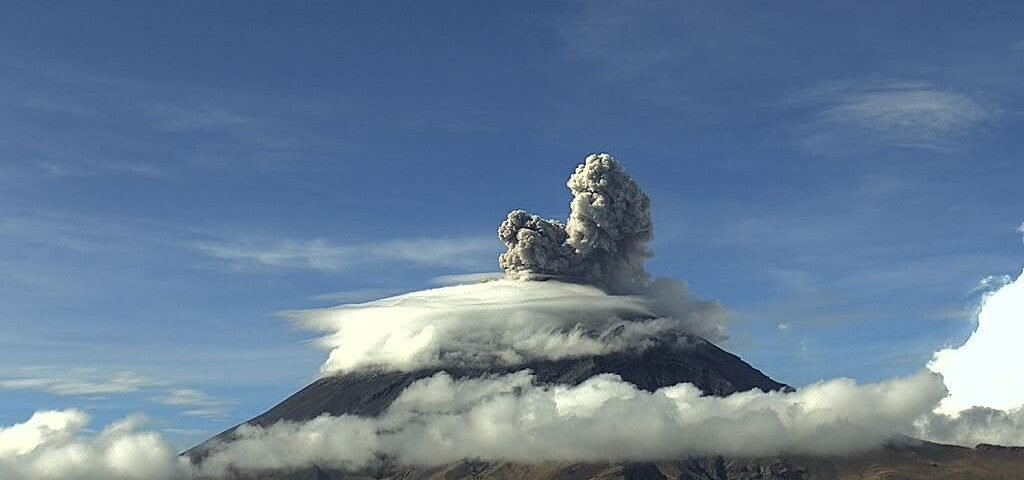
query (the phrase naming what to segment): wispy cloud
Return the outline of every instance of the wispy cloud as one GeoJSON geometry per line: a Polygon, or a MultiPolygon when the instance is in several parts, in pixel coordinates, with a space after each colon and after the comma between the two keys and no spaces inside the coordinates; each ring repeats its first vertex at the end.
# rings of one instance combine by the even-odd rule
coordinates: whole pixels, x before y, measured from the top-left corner
{"type": "Polygon", "coordinates": [[[127,395],[142,392],[155,392],[165,388],[162,394],[149,397],[149,401],[182,409],[181,414],[186,416],[209,419],[222,419],[228,417],[228,408],[232,403],[209,395],[197,389],[174,387],[168,382],[154,379],[138,373],[127,371],[109,374],[93,369],[78,369],[66,370],[53,367],[32,367],[22,369],[23,375],[0,379],[0,390],[41,392],[57,396],[74,397],[105,397],[113,395],[127,395]]]}
{"type": "Polygon", "coordinates": [[[456,274],[438,276],[431,279],[431,284],[442,286],[450,286],[464,284],[480,283],[482,282],[505,278],[505,272],[482,272],[478,273],[456,274]]]}
{"type": "Polygon", "coordinates": [[[361,288],[356,289],[332,292],[315,295],[309,298],[313,300],[346,303],[358,303],[392,296],[401,292],[400,290],[391,288],[361,288]]]}
{"type": "Polygon", "coordinates": [[[199,390],[188,388],[175,388],[169,390],[163,395],[149,398],[154,402],[166,405],[187,408],[180,413],[186,416],[211,419],[220,419],[228,417],[227,402],[215,398],[199,390]]]}
{"type": "Polygon", "coordinates": [[[860,141],[906,147],[945,150],[955,147],[969,134],[997,116],[999,110],[976,95],[923,82],[869,82],[825,87],[811,93],[801,100],[813,106],[816,111],[811,132],[805,139],[805,144],[812,147],[827,147],[827,144],[860,141]]]}
{"type": "Polygon", "coordinates": [[[163,103],[165,104],[150,104],[139,107],[152,121],[154,127],[163,130],[175,132],[184,131],[229,131],[235,128],[257,122],[255,117],[243,114],[219,105],[209,104],[191,105],[163,103]]]}
{"type": "Polygon", "coordinates": [[[133,393],[148,388],[164,385],[163,383],[132,372],[120,372],[109,378],[104,378],[80,372],[78,374],[72,373],[67,376],[30,376],[0,380],[0,389],[9,390],[19,390],[40,391],[60,396],[96,396],[133,393]]]}
{"type": "Polygon", "coordinates": [[[662,72],[677,66],[691,55],[690,49],[679,48],[679,44],[647,33],[653,31],[669,35],[672,40],[677,40],[688,35],[687,6],[677,2],[659,0],[627,5],[616,2],[579,2],[571,20],[561,27],[566,52],[569,56],[599,64],[609,80],[624,80],[655,72],[662,72]]]}
{"type": "Polygon", "coordinates": [[[394,240],[361,244],[337,244],[321,239],[306,241],[287,240],[267,243],[220,241],[202,242],[194,245],[197,250],[210,257],[229,262],[238,267],[257,267],[285,269],[309,269],[324,272],[339,272],[359,266],[390,263],[398,263],[417,266],[468,268],[492,261],[498,250],[497,240],[489,237],[455,237],[451,238],[429,238],[394,240]]]}

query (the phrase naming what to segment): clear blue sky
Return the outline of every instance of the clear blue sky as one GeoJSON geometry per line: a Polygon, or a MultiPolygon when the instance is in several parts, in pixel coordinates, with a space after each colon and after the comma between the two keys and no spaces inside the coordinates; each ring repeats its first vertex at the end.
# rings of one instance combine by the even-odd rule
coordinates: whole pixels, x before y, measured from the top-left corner
{"type": "Polygon", "coordinates": [[[103,422],[130,412],[145,412],[182,446],[259,413],[313,379],[324,354],[274,313],[424,288],[438,275],[496,270],[496,226],[513,207],[564,219],[569,197],[563,181],[588,152],[615,154],[652,196],[656,225],[652,273],[688,280],[696,295],[720,300],[737,314],[727,347],[780,381],[798,385],[837,375],[873,380],[918,370],[935,349],[967,338],[978,282],[989,275],[1017,274],[1024,263],[1019,237],[1024,136],[1024,4],[1017,2],[697,2],[287,2],[3,2],[0,29],[0,425],[21,421],[38,408],[86,407],[103,422]]]}

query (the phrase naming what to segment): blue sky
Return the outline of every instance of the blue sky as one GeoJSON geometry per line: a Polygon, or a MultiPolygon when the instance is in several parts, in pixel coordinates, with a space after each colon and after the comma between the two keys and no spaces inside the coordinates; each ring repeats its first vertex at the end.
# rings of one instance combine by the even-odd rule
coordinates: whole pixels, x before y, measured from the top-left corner
{"type": "Polygon", "coordinates": [[[727,347],[780,381],[798,385],[839,375],[872,381],[918,370],[936,348],[961,342],[970,334],[979,281],[991,275],[1017,275],[1024,262],[1019,236],[1024,116],[1024,5],[1016,2],[795,2],[771,5],[734,2],[305,2],[300,8],[283,2],[5,2],[0,32],[0,425],[21,421],[38,408],[85,407],[102,420],[143,411],[183,446],[267,409],[314,378],[324,354],[274,312],[336,304],[428,287],[437,276],[496,270],[497,225],[514,207],[564,219],[569,197],[563,181],[588,152],[612,152],[647,190],[653,201],[656,237],[650,272],[688,280],[695,294],[723,301],[736,315],[727,347]]]}

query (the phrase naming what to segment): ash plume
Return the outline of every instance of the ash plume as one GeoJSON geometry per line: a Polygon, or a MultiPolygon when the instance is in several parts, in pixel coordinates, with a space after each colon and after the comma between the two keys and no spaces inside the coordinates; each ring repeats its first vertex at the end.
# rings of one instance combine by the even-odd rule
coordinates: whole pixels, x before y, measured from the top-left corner
{"type": "Polygon", "coordinates": [[[511,212],[499,228],[499,237],[508,249],[499,259],[500,266],[513,278],[529,278],[534,275],[575,277],[612,292],[634,293],[648,284],[650,280],[643,263],[652,254],[645,244],[654,238],[649,199],[618,161],[608,154],[595,154],[587,157],[584,163],[579,165],[566,183],[573,196],[569,218],[566,224],[544,219],[520,210],[511,212]]]}
{"type": "Polygon", "coordinates": [[[572,276],[579,270],[578,259],[571,247],[567,244],[568,236],[565,225],[554,220],[546,220],[536,215],[532,215],[522,210],[516,210],[509,213],[498,229],[499,237],[509,249],[499,257],[499,265],[510,276],[527,278],[534,275],[555,276],[572,276]]]}

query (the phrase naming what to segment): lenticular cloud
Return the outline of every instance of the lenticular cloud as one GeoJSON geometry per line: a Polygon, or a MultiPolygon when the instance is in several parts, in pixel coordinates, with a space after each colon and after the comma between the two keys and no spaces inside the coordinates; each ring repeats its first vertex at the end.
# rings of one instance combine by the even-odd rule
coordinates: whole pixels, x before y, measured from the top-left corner
{"type": "Polygon", "coordinates": [[[322,369],[324,373],[341,373],[363,368],[409,371],[426,368],[459,366],[518,365],[537,359],[555,360],[644,348],[649,339],[675,332],[687,332],[691,325],[716,322],[722,314],[715,304],[686,299],[686,292],[676,292],[679,296],[675,305],[642,296],[611,295],[593,286],[553,281],[498,280],[475,284],[446,287],[410,293],[367,303],[293,313],[294,320],[306,328],[329,332],[319,343],[331,352],[322,369]]]}

